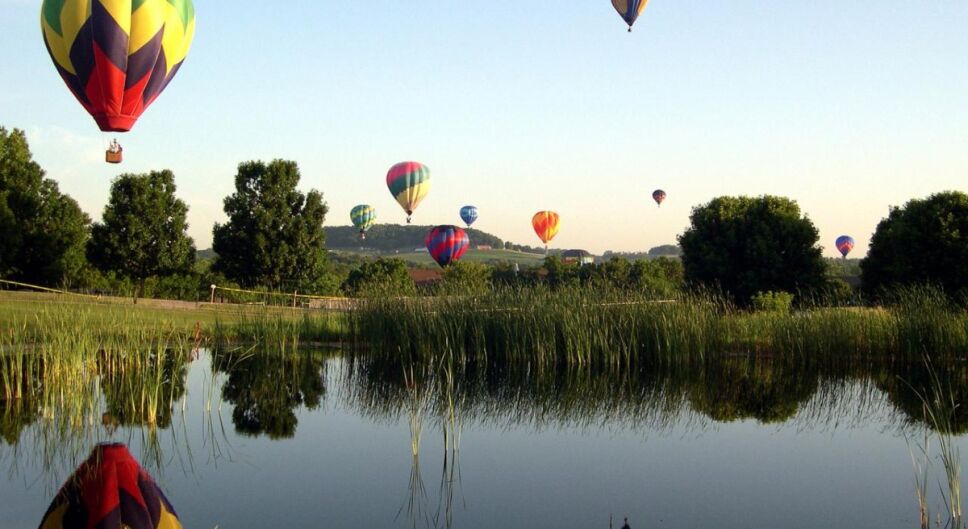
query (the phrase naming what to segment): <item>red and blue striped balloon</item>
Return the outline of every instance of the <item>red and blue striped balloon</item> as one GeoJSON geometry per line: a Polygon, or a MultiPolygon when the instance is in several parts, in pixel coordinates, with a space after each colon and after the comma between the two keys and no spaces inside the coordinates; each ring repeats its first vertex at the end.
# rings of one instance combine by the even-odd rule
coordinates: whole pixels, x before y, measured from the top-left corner
{"type": "Polygon", "coordinates": [[[461,228],[451,225],[442,225],[433,228],[427,235],[425,240],[426,246],[431,256],[441,267],[445,267],[452,262],[458,260],[465,254],[469,247],[469,238],[465,231],[461,228]]]}
{"type": "Polygon", "coordinates": [[[838,250],[842,255],[845,258],[855,245],[855,240],[851,237],[846,235],[842,235],[836,239],[835,244],[838,250]]]}

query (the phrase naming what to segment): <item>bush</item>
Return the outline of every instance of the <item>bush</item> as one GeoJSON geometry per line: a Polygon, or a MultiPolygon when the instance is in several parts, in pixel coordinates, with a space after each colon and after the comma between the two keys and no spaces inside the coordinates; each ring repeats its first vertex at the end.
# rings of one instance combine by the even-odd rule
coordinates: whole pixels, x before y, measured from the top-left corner
{"type": "Polygon", "coordinates": [[[791,308],[794,296],[791,293],[779,291],[766,291],[757,293],[750,299],[755,310],[765,312],[789,313],[791,308]]]}
{"type": "Polygon", "coordinates": [[[444,268],[439,293],[461,295],[479,295],[491,290],[491,268],[481,263],[456,261],[444,268]]]}
{"type": "Polygon", "coordinates": [[[342,285],[342,290],[349,296],[363,297],[380,295],[409,296],[416,294],[416,287],[409,274],[406,263],[399,259],[392,258],[388,259],[381,258],[373,262],[362,264],[359,268],[351,272],[342,285]]]}

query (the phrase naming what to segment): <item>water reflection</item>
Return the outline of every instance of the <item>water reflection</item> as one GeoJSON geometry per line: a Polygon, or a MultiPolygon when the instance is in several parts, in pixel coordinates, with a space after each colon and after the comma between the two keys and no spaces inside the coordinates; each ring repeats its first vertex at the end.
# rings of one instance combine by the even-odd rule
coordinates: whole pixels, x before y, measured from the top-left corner
{"type": "Polygon", "coordinates": [[[927,364],[895,366],[893,369],[880,371],[873,376],[877,386],[884,392],[895,407],[903,412],[909,421],[945,433],[959,435],[968,432],[968,370],[968,365],[960,363],[927,364]],[[938,414],[937,420],[925,420],[925,403],[931,406],[931,413],[938,414]]]}
{"type": "Polygon", "coordinates": [[[794,417],[803,405],[812,399],[818,389],[820,374],[816,369],[809,369],[802,366],[791,367],[780,362],[734,359],[712,364],[685,383],[687,399],[693,409],[718,422],[728,422],[753,418],[763,423],[782,423],[794,417]]]}
{"type": "Polygon", "coordinates": [[[290,438],[295,436],[298,420],[294,411],[301,406],[311,410],[318,409],[326,392],[324,377],[325,360],[332,355],[313,351],[256,353],[252,351],[237,350],[213,354],[213,369],[229,375],[222,388],[222,397],[233,405],[232,419],[236,432],[250,436],[265,435],[272,439],[290,438]]]}
{"type": "MultiPolygon", "coordinates": [[[[761,358],[734,358],[710,363],[697,369],[667,369],[611,370],[592,367],[581,369],[561,368],[453,366],[443,362],[417,369],[419,386],[426,389],[429,414],[439,424],[451,414],[458,413],[462,420],[497,426],[620,428],[661,432],[683,427],[699,432],[713,424],[751,419],[763,424],[782,423],[796,419],[806,426],[827,427],[832,422],[843,424],[885,415],[882,391],[899,391],[898,387],[872,384],[885,374],[872,366],[856,366],[849,372],[839,371],[829,376],[816,366],[793,365],[761,358]]],[[[365,357],[352,358],[342,383],[348,402],[369,417],[390,420],[403,414],[410,390],[404,371],[369,363],[365,357]]],[[[920,409],[898,407],[901,411],[920,414],[920,409]]]]}
{"type": "MultiPolygon", "coordinates": [[[[419,412],[445,433],[447,446],[458,446],[462,425],[468,421],[494,425],[568,426],[666,429],[687,424],[701,430],[710,424],[752,419],[767,424],[797,420],[820,423],[833,411],[844,422],[843,411],[861,417],[883,413],[881,399],[871,393],[883,394],[903,417],[898,423],[924,424],[923,399],[954,403],[945,412],[956,435],[968,431],[968,391],[968,364],[933,365],[940,387],[932,386],[932,376],[924,365],[853,365],[850,370],[831,370],[812,365],[790,365],[761,358],[737,358],[711,363],[696,369],[662,369],[614,370],[597,368],[455,365],[445,361],[401,369],[370,362],[365,356],[349,356],[338,365],[341,401],[369,418],[390,421],[419,412]],[[851,402],[849,409],[838,408],[843,399],[851,402]]],[[[114,426],[170,429],[174,409],[185,399],[190,356],[155,354],[137,370],[117,364],[117,359],[101,359],[94,378],[77,378],[64,385],[56,378],[45,380],[43,369],[25,374],[40,379],[29,384],[35,391],[0,400],[0,443],[14,446],[31,427],[70,436],[79,431],[98,431],[103,413],[114,426]]],[[[332,352],[259,353],[247,349],[202,356],[210,361],[211,385],[231,407],[232,423],[239,434],[281,439],[294,437],[298,427],[297,409],[317,410],[327,396],[327,361],[335,356],[332,352]]]]}
{"type": "Polygon", "coordinates": [[[116,357],[102,357],[98,364],[98,373],[106,408],[101,420],[115,426],[129,426],[146,425],[167,428],[171,426],[174,403],[184,396],[186,389],[185,384],[190,357],[174,354],[170,351],[163,351],[159,353],[147,353],[149,369],[130,368],[119,364],[116,357]]]}
{"type": "MultiPolygon", "coordinates": [[[[923,399],[938,401],[949,420],[948,433],[963,434],[968,428],[968,413],[962,404],[968,396],[968,365],[933,365],[934,376],[923,365],[852,364],[846,367],[790,364],[767,358],[731,358],[692,368],[639,369],[581,368],[460,364],[445,356],[425,364],[386,366],[361,355],[334,356],[331,352],[300,351],[283,353],[240,350],[204,352],[199,360],[180,354],[148,354],[134,368],[116,358],[104,359],[89,374],[56,375],[35,365],[23,374],[31,391],[0,399],[0,465],[12,475],[45,475],[55,487],[100,440],[126,442],[153,474],[195,474],[200,445],[217,461],[234,442],[244,452],[238,461],[260,461],[231,475],[238,480],[257,470],[270,477],[299,471],[298,466],[279,470],[273,463],[288,451],[310,444],[308,467],[334,449],[333,428],[319,428],[320,418],[349,427],[347,442],[365,444],[364,434],[385,434],[389,440],[378,448],[401,467],[397,473],[386,472],[392,491],[378,498],[391,507],[382,522],[417,527],[466,527],[463,483],[469,483],[475,499],[482,493],[481,432],[523,431],[551,438],[558,432],[615,433],[595,442],[631,438],[630,445],[667,434],[697,439],[721,429],[748,434],[764,424],[773,432],[782,424],[792,437],[804,430],[876,425],[879,434],[890,427],[917,437],[925,425],[923,399]],[[461,451],[465,431],[473,433],[463,459],[467,475],[461,476],[461,451]],[[192,429],[201,414],[202,430],[192,429]],[[270,443],[280,439],[297,439],[289,443],[270,443]]],[[[628,453],[632,462],[645,460],[647,450],[637,443],[628,453]]],[[[339,462],[327,461],[328,467],[315,469],[323,483],[339,462]]],[[[909,454],[902,449],[887,456],[908,465],[909,454]]],[[[676,449],[658,441],[665,451],[676,449]]],[[[371,462],[346,463],[366,467],[371,462]]]]}

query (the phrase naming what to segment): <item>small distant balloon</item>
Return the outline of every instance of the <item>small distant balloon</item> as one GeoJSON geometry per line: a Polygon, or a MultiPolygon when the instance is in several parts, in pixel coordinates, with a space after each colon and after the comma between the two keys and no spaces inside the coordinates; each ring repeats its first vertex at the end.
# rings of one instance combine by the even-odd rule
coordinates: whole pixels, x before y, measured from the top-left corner
{"type": "Polygon", "coordinates": [[[645,9],[648,2],[648,0],[612,0],[613,7],[628,25],[628,31],[632,32],[632,27],[637,19],[645,9]]]}
{"type": "Polygon", "coordinates": [[[660,189],[656,189],[652,194],[652,198],[660,207],[662,203],[666,198],[666,192],[660,189]]]}
{"type": "Polygon", "coordinates": [[[357,205],[351,209],[350,215],[353,225],[359,230],[360,238],[365,240],[367,231],[375,224],[377,217],[376,210],[372,206],[366,205],[357,205]]]}
{"type": "Polygon", "coordinates": [[[430,169],[418,162],[408,161],[395,164],[387,173],[386,182],[391,193],[402,208],[407,214],[407,223],[410,223],[413,212],[429,191],[430,187],[430,169]]]}
{"type": "Polygon", "coordinates": [[[532,225],[536,233],[547,248],[548,242],[552,240],[559,231],[560,217],[558,213],[551,211],[540,211],[532,217],[532,225]]]}
{"type": "Polygon", "coordinates": [[[478,216],[478,210],[476,206],[468,205],[464,206],[460,209],[460,216],[467,226],[469,227],[477,220],[478,216]]]}
{"type": "Polygon", "coordinates": [[[461,228],[451,225],[441,225],[433,228],[427,235],[425,241],[427,249],[431,256],[441,267],[445,267],[451,263],[460,259],[466,252],[470,245],[467,233],[461,228]]]}
{"type": "Polygon", "coordinates": [[[855,245],[855,240],[851,237],[846,235],[842,235],[836,239],[835,244],[838,250],[842,255],[845,259],[846,257],[855,245]]]}

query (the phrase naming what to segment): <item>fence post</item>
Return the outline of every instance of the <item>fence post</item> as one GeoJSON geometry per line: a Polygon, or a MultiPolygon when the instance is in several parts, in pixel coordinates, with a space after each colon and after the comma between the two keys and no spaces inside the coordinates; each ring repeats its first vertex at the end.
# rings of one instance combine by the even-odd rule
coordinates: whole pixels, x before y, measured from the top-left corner
{"type": "Polygon", "coordinates": [[[211,292],[211,298],[210,302],[214,304],[215,300],[215,294],[216,288],[217,288],[215,284],[211,284],[210,286],[211,292]]]}
{"type": "Polygon", "coordinates": [[[298,290],[294,290],[293,296],[292,307],[295,308],[296,308],[297,300],[297,296],[298,290]]]}

